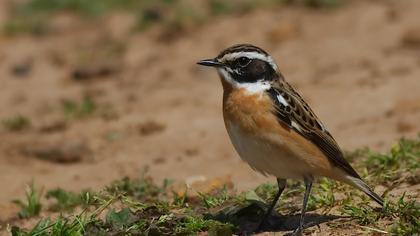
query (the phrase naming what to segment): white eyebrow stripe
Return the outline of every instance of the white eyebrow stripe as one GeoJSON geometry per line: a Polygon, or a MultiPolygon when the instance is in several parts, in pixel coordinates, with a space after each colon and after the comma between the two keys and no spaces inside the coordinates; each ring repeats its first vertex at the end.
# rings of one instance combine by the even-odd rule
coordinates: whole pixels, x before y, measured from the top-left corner
{"type": "Polygon", "coordinates": [[[256,52],[236,52],[234,53],[229,53],[223,56],[220,60],[221,61],[231,61],[238,58],[242,57],[246,57],[252,59],[257,59],[265,61],[271,65],[276,72],[278,68],[272,57],[256,52]]]}

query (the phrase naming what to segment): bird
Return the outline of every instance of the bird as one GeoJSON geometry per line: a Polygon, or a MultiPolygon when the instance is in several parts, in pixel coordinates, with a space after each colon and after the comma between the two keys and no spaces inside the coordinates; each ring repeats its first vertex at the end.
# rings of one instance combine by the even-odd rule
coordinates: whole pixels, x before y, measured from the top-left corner
{"type": "Polygon", "coordinates": [[[325,177],[348,184],[360,190],[366,194],[380,205],[384,205],[383,199],[370,188],[344,157],[343,152],[331,134],[298,92],[286,81],[274,59],[265,50],[251,44],[237,44],[223,50],[214,58],[201,60],[196,63],[203,66],[216,68],[223,86],[223,115],[225,126],[231,142],[239,155],[252,169],[265,175],[276,177],[278,190],[259,224],[256,233],[262,229],[286,186],[288,179],[304,180],[305,189],[302,208],[298,227],[293,231],[293,235],[299,235],[303,234],[306,208],[314,179],[318,177],[325,177]]]}

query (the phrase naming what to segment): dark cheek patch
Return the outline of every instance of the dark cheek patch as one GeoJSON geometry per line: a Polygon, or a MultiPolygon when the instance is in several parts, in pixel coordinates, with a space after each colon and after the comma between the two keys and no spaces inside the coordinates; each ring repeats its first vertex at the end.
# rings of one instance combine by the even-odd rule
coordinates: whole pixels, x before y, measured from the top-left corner
{"type": "Polygon", "coordinates": [[[234,75],[234,79],[239,82],[250,83],[255,82],[264,78],[267,77],[266,73],[270,71],[270,67],[268,66],[266,62],[259,60],[253,60],[252,62],[248,64],[245,68],[240,68],[238,69],[242,72],[240,75],[236,74],[234,75]]]}
{"type": "Polygon", "coordinates": [[[248,74],[252,77],[259,77],[263,75],[267,70],[266,62],[264,62],[259,60],[255,60],[249,64],[246,69],[248,70],[247,73],[248,74]]]}

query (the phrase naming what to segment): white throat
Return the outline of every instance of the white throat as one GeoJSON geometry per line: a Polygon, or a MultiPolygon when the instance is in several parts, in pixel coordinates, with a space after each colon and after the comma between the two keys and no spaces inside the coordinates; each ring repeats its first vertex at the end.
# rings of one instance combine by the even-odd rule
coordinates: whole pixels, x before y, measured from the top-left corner
{"type": "Polygon", "coordinates": [[[266,81],[256,81],[258,82],[248,83],[239,83],[238,87],[241,88],[245,89],[248,93],[253,94],[259,94],[271,88],[271,85],[266,81]]]}

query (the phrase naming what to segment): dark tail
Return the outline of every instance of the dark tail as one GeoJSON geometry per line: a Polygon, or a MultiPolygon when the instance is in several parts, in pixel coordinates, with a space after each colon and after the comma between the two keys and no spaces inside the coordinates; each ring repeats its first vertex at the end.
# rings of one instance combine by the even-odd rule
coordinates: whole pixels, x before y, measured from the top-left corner
{"type": "Polygon", "coordinates": [[[364,192],[366,194],[370,197],[380,205],[382,206],[384,205],[384,201],[381,197],[371,190],[371,189],[362,179],[354,177],[348,176],[346,178],[348,181],[348,183],[364,192]]]}

